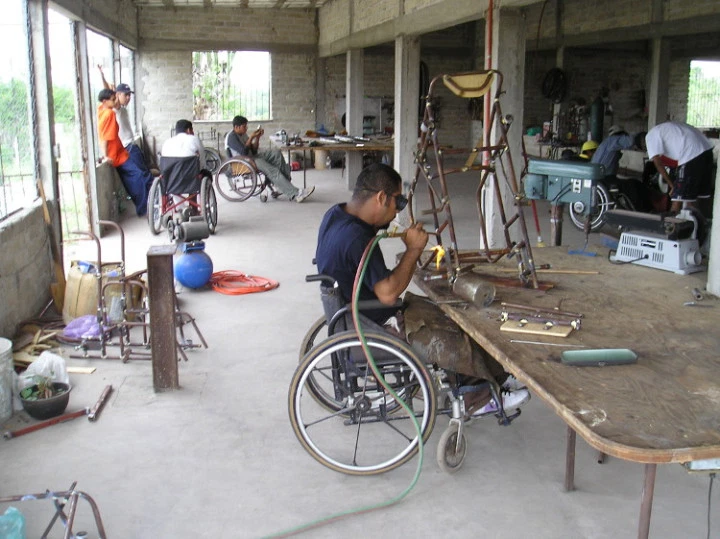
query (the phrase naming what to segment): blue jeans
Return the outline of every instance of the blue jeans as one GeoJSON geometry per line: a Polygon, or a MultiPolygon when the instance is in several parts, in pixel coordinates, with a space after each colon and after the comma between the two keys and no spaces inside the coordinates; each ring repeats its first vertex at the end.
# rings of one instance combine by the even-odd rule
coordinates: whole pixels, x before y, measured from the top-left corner
{"type": "Polygon", "coordinates": [[[127,148],[129,155],[129,159],[121,165],[116,167],[124,186],[128,193],[136,208],[136,212],[138,216],[144,216],[147,212],[147,205],[148,193],[153,181],[153,178],[146,165],[141,151],[136,145],[130,144],[127,148]]]}

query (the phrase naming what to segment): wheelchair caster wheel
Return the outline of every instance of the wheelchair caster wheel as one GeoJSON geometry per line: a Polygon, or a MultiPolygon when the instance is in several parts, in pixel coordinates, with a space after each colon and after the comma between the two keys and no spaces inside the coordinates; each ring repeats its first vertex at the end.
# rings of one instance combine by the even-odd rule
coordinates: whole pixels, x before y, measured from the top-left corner
{"type": "Polygon", "coordinates": [[[259,196],[261,202],[266,203],[268,200],[268,196],[264,194],[263,194],[259,196]]]}
{"type": "Polygon", "coordinates": [[[448,427],[443,433],[438,441],[437,454],[437,461],[440,468],[447,473],[454,473],[458,471],[464,462],[467,453],[468,443],[464,433],[460,432],[460,425],[453,420],[448,427]]]}

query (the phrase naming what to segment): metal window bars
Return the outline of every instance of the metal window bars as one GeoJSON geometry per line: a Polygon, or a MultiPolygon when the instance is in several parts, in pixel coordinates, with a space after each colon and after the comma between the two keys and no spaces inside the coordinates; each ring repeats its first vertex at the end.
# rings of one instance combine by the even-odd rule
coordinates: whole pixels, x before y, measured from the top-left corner
{"type": "MultiPolygon", "coordinates": [[[[521,206],[523,195],[519,190],[507,135],[512,116],[503,116],[500,101],[503,79],[502,74],[496,70],[453,74],[443,74],[433,78],[429,86],[421,129],[420,141],[415,155],[416,171],[409,193],[409,208],[411,222],[415,222],[412,200],[421,178],[428,187],[430,209],[420,210],[421,215],[433,215],[435,229],[429,233],[436,237],[438,246],[442,247],[446,276],[451,285],[460,273],[472,269],[474,262],[496,262],[504,256],[518,258],[518,275],[522,285],[539,288],[525,221],[521,206]],[[464,99],[479,98],[490,92],[495,81],[497,85],[493,96],[488,125],[473,148],[467,149],[443,148],[439,141],[439,127],[436,117],[434,90],[440,81],[455,95],[464,99]],[[461,252],[458,248],[447,181],[448,174],[478,170],[480,177],[476,192],[476,199],[482,247],[477,252],[465,251],[461,252]],[[483,209],[483,192],[487,184],[493,191],[497,202],[493,212],[500,218],[505,246],[493,249],[489,247],[486,213],[483,209]],[[512,194],[515,210],[514,214],[508,215],[504,207],[498,174],[502,177],[512,194]],[[445,167],[444,157],[451,154],[468,155],[464,165],[454,168],[445,167]],[[513,225],[518,225],[521,240],[513,242],[510,232],[513,225]],[[428,154],[431,149],[434,154],[434,167],[428,154]],[[450,242],[443,242],[443,236],[447,232],[450,242]]],[[[424,270],[434,258],[430,257],[421,264],[424,270]]]]}

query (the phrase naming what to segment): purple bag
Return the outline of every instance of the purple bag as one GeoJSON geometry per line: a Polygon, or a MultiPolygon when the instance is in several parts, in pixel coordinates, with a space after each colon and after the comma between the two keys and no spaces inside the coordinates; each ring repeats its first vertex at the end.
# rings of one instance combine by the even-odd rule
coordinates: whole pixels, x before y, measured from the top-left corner
{"type": "Polygon", "coordinates": [[[101,329],[95,315],[83,315],[71,321],[63,330],[63,338],[74,341],[79,341],[85,339],[90,339],[99,340],[101,335],[101,329]]]}

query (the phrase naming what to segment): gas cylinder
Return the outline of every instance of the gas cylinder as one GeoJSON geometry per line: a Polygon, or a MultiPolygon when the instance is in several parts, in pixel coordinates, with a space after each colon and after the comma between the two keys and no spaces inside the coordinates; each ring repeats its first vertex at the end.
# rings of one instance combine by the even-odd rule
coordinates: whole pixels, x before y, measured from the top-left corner
{"type": "Polygon", "coordinates": [[[213,271],[213,264],[211,259],[204,250],[205,246],[204,241],[196,241],[182,244],[181,249],[182,254],[174,260],[174,275],[176,280],[185,287],[196,289],[205,286],[211,278],[213,271]]]}

